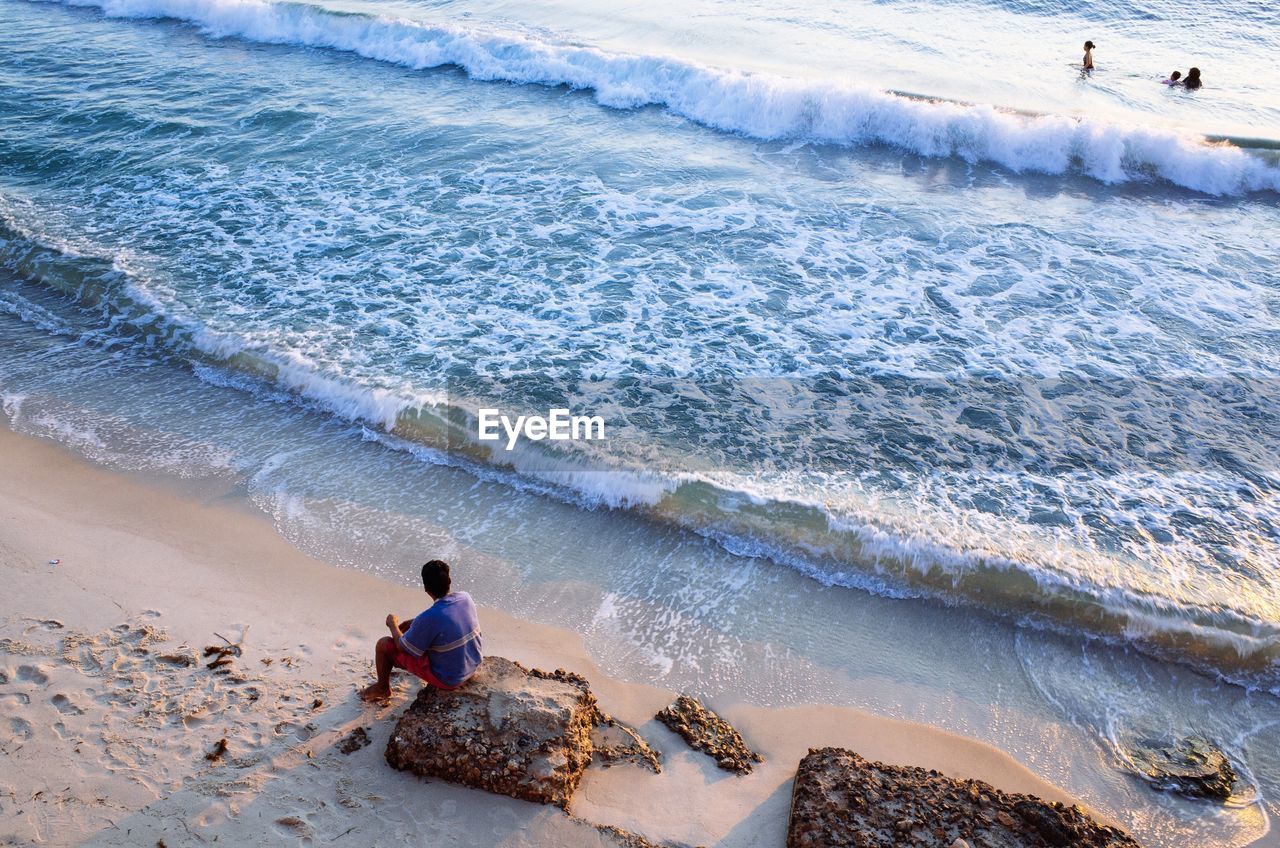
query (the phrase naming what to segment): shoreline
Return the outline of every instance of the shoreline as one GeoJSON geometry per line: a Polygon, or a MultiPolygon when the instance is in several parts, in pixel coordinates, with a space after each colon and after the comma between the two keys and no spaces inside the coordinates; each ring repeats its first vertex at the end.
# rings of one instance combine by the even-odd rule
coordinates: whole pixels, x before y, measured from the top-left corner
{"type": "Polygon", "coordinates": [[[625,828],[650,839],[724,845],[782,844],[795,765],[810,747],[845,746],[872,760],[937,769],[950,776],[982,779],[1001,789],[1076,804],[1073,798],[994,747],[929,726],[824,704],[766,708],[716,698],[710,701],[766,759],[764,765],[747,778],[728,776],[652,719],[678,693],[607,677],[591,659],[580,635],[481,607],[486,652],[545,669],[562,667],[586,675],[604,710],[635,726],[666,756],[661,776],[628,766],[588,768],[567,818],[558,811],[395,772],[381,760],[386,737],[417,686],[400,674],[389,706],[364,706],[355,695],[371,674],[372,647],[387,611],[410,616],[425,606],[425,594],[375,576],[321,562],[294,549],[242,496],[198,497],[186,488],[96,466],[56,445],[2,428],[0,434],[0,567],[9,590],[2,627],[1,690],[13,713],[3,729],[0,806],[11,821],[0,838],[53,843],[134,844],[143,839],[173,841],[196,826],[202,838],[254,839],[266,833],[376,844],[409,834],[437,833],[455,844],[600,844],[600,833],[576,819],[625,828]],[[182,644],[196,651],[218,639],[244,643],[235,682],[216,679],[201,667],[172,669],[153,658],[182,644]],[[367,726],[374,743],[347,756],[333,747],[346,733],[367,726]],[[220,738],[228,739],[228,762],[205,759],[220,738]],[[447,822],[436,814],[424,825],[422,809],[452,810],[447,822]]]}

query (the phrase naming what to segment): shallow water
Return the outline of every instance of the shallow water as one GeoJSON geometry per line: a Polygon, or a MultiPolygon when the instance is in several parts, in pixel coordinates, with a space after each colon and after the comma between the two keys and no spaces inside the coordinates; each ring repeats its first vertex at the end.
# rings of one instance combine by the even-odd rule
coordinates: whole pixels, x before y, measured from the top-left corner
{"type": "Polygon", "coordinates": [[[425,547],[462,556],[483,600],[591,633],[595,652],[618,673],[771,702],[830,700],[938,723],[997,743],[1158,844],[1239,844],[1262,829],[1274,789],[1280,613],[1276,393],[1280,168],[1273,150],[1206,144],[1206,134],[1280,140],[1275,71],[1262,59],[1280,43],[1275,9],[1240,1],[1189,26],[1172,4],[1107,4],[1068,14],[1042,3],[700,3],[620,9],[562,3],[296,4],[219,0],[123,0],[69,4],[0,0],[0,385],[11,426],[60,440],[108,465],[241,484],[295,543],[335,560],[403,580],[425,547]],[[1153,794],[1122,769],[1124,746],[1155,728],[1209,734],[1246,765],[1241,803],[1225,813],[1153,794]],[[463,434],[485,404],[525,413],[563,404],[607,419],[607,441],[492,451],[463,434]],[[1194,43],[1209,82],[1199,93],[1164,90],[1157,82],[1194,43]],[[1098,70],[1086,79],[1069,66],[1083,37],[1099,41],[1098,70]],[[972,50],[998,24],[1020,34],[972,50]]]}

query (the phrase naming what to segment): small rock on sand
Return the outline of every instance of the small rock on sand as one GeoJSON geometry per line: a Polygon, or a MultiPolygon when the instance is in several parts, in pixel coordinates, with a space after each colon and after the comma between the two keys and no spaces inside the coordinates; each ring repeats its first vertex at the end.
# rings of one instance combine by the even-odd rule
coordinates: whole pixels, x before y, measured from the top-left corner
{"type": "Polygon", "coordinates": [[[597,824],[593,826],[611,843],[616,845],[620,848],[690,848],[682,843],[662,842],[655,842],[632,832],[614,826],[597,824]]]}
{"type": "Polygon", "coordinates": [[[1133,764],[1156,789],[1177,792],[1190,797],[1224,801],[1232,795],[1238,776],[1225,754],[1209,740],[1195,735],[1170,744],[1149,742],[1135,746],[1131,753],[1133,764]]]}
{"type": "Polygon", "coordinates": [[[371,739],[368,734],[367,729],[363,727],[358,727],[338,741],[336,746],[339,751],[344,754],[349,755],[371,744],[371,739]]]}
{"type": "Polygon", "coordinates": [[[763,763],[763,758],[749,748],[737,730],[715,713],[707,709],[695,698],[682,694],[675,702],[658,713],[656,718],[684,739],[692,747],[713,757],[720,768],[740,774],[751,773],[754,763],[763,763]]]}

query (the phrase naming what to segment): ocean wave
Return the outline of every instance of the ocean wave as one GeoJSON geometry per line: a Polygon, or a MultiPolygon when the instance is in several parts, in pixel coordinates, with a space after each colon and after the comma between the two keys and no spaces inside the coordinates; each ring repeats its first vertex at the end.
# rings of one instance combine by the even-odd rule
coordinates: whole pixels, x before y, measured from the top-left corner
{"type": "Polygon", "coordinates": [[[600,105],[624,109],[657,105],[705,126],[764,140],[790,140],[852,146],[887,145],[927,157],[951,157],[995,164],[1015,171],[1051,174],[1080,173],[1109,184],[1155,179],[1216,196],[1280,191],[1280,168],[1272,151],[1247,151],[1229,141],[1172,130],[1058,115],[1030,115],[987,105],[966,104],[892,93],[842,80],[813,80],[711,67],[674,57],[613,52],[524,34],[328,10],[313,5],[262,0],[50,0],[68,5],[93,7],[112,17],[172,19],[195,25],[211,37],[237,37],[257,42],[333,49],[416,69],[457,66],[474,79],[566,87],[593,92],[600,105]]]}
{"type": "MultiPolygon", "coordinates": [[[[557,451],[527,444],[511,454],[482,445],[473,437],[476,403],[447,394],[402,393],[388,387],[373,387],[333,376],[300,357],[207,330],[178,304],[155,295],[126,255],[107,256],[30,231],[0,208],[0,265],[24,281],[52,291],[94,314],[90,331],[18,296],[0,299],[0,308],[51,333],[76,335],[84,343],[118,346],[125,337],[152,353],[158,350],[189,368],[203,381],[329,414],[358,425],[362,436],[425,461],[462,468],[480,479],[592,509],[629,510],[703,536],[736,555],[762,558],[793,568],[821,582],[892,596],[924,596],[983,608],[1030,624],[1121,641],[1254,687],[1279,688],[1280,626],[1256,612],[1188,598],[1166,597],[1125,581],[1124,562],[1099,562],[1100,554],[1051,544],[1018,547],[976,532],[943,534],[910,512],[887,512],[870,503],[858,509],[788,495],[721,468],[685,473],[625,463],[614,456],[557,451]]],[[[16,415],[22,399],[4,396],[6,414],[16,415]]],[[[47,421],[43,430],[56,437],[58,429],[47,421]]]]}

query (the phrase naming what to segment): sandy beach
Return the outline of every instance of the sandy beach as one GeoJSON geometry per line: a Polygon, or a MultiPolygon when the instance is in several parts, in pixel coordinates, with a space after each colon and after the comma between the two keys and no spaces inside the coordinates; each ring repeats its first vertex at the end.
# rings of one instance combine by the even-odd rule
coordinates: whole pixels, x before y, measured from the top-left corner
{"type": "Polygon", "coordinates": [[[608,678],[594,666],[577,635],[482,609],[487,652],[545,669],[564,667],[587,676],[604,709],[632,724],[665,756],[661,775],[628,765],[589,768],[567,816],[558,810],[395,772],[381,756],[394,718],[412,698],[418,684],[398,673],[392,702],[384,706],[362,705],[355,693],[371,674],[370,648],[388,611],[410,616],[425,605],[422,593],[304,556],[280,538],[269,522],[232,495],[204,502],[168,484],[94,467],[52,444],[0,429],[0,560],[6,592],[0,635],[0,696],[4,704],[0,767],[0,839],[6,844],[178,845],[200,842],[329,844],[604,845],[596,824],[619,826],[655,840],[726,846],[782,845],[794,767],[810,746],[842,746],[883,762],[936,768],[948,775],[984,779],[999,788],[1070,802],[1065,794],[990,746],[920,725],[819,704],[772,710],[715,701],[711,705],[734,723],[766,760],[753,774],[740,778],[717,769],[652,718],[676,693],[608,678]],[[195,655],[227,641],[244,646],[229,675],[209,672],[195,655]],[[367,728],[373,744],[345,755],[337,744],[359,726],[367,728]],[[207,757],[224,738],[225,755],[207,757]]]}
{"type": "Polygon", "coordinates": [[[1088,4],[1049,0],[656,0],[448,0],[0,0],[0,845],[598,845],[602,848],[1280,848],[1280,408],[1280,281],[1272,234],[1280,231],[1280,37],[1277,3],[1225,0],[1203,15],[1174,0],[1088,4]]]}

